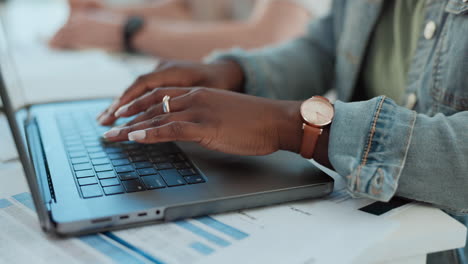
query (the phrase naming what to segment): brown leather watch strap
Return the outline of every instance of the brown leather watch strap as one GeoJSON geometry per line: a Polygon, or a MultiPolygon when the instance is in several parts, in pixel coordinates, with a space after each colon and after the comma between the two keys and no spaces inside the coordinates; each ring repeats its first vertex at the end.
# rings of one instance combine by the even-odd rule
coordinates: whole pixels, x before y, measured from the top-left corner
{"type": "Polygon", "coordinates": [[[301,156],[307,159],[311,159],[313,157],[317,142],[322,132],[322,130],[323,129],[304,124],[303,132],[303,136],[301,148],[300,152],[301,156]]]}

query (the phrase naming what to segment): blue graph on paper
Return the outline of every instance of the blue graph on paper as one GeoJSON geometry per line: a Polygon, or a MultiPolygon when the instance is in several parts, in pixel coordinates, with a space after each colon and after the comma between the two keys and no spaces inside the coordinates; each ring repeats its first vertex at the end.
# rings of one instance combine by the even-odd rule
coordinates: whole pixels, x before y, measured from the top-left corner
{"type": "MultiPolygon", "coordinates": [[[[174,222],[177,226],[193,234],[201,240],[189,243],[187,247],[204,256],[214,253],[217,250],[205,242],[208,242],[222,248],[230,246],[233,243],[209,230],[215,230],[234,240],[241,240],[247,238],[249,234],[209,216],[194,218],[194,220],[201,225],[196,225],[186,220],[174,222]]],[[[106,232],[99,235],[89,235],[78,237],[79,240],[112,259],[116,263],[124,263],[137,264],[151,262],[149,263],[161,264],[162,262],[150,254],[115,235],[111,232],[106,232]],[[123,248],[116,245],[110,241],[120,244],[123,248]]],[[[12,196],[13,199],[30,209],[35,210],[32,198],[30,194],[25,192],[12,196]]],[[[0,199],[0,209],[14,205],[6,199],[0,199]]]]}

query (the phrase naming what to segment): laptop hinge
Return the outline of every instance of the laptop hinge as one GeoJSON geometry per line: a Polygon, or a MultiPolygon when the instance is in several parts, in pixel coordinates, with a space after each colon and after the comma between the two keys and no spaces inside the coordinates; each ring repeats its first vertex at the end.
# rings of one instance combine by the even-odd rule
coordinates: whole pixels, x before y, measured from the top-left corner
{"type": "Polygon", "coordinates": [[[56,201],[55,193],[48,166],[41,139],[39,130],[36,119],[29,116],[28,117],[25,123],[27,139],[28,141],[29,150],[40,187],[42,191],[44,202],[50,211],[50,204],[56,201]]]}

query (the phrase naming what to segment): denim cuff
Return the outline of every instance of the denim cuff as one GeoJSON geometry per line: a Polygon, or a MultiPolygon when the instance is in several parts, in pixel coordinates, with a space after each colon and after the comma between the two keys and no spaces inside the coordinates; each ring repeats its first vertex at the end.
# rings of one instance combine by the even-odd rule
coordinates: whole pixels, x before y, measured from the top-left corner
{"type": "Polygon", "coordinates": [[[382,96],[366,101],[350,103],[344,103],[339,101],[335,102],[335,115],[330,132],[329,151],[329,160],[339,175],[346,177],[348,191],[355,197],[365,197],[382,201],[389,201],[396,192],[400,175],[404,166],[416,118],[416,113],[402,107],[397,106],[392,100],[382,96]]]}
{"type": "Polygon", "coordinates": [[[243,90],[247,94],[264,97],[268,97],[268,94],[265,95],[266,89],[261,89],[261,87],[265,87],[265,74],[258,69],[260,69],[257,64],[257,60],[246,51],[239,48],[235,48],[228,51],[216,51],[211,54],[204,59],[204,63],[212,63],[216,61],[223,60],[229,60],[238,63],[241,67],[244,73],[244,81],[245,79],[243,90]]]}

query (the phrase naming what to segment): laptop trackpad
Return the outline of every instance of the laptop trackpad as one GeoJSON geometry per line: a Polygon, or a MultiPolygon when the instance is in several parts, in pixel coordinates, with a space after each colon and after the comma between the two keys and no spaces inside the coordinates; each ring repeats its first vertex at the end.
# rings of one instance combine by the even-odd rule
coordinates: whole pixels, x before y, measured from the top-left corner
{"type": "Polygon", "coordinates": [[[250,184],[260,184],[267,185],[271,188],[273,184],[277,187],[289,187],[313,184],[319,183],[330,182],[331,178],[317,168],[309,161],[294,153],[283,151],[279,151],[270,155],[260,156],[243,156],[226,154],[219,152],[208,150],[194,143],[177,143],[190,158],[207,177],[209,181],[212,179],[217,181],[221,181],[227,183],[234,183],[238,184],[246,181],[250,184]]]}

